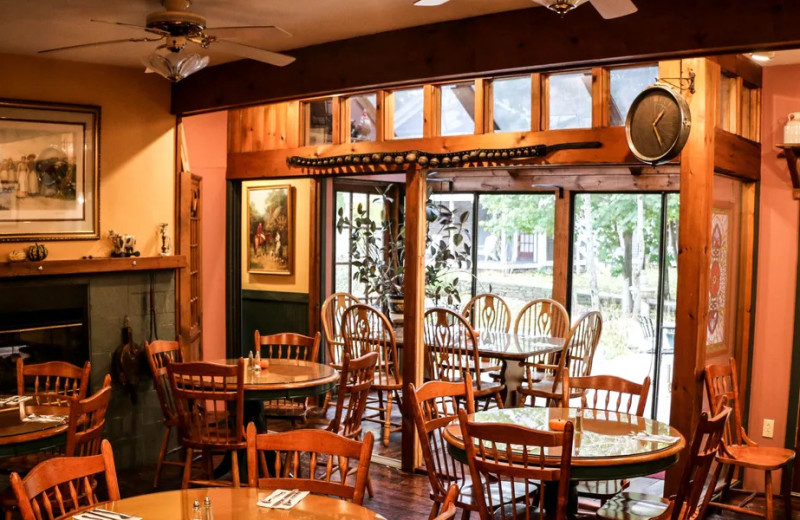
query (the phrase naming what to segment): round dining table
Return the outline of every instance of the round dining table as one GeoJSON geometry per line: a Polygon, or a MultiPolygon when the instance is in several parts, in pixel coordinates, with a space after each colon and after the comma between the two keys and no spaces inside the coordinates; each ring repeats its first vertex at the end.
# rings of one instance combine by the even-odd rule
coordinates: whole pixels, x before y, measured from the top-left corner
{"type": "Polygon", "coordinates": [[[7,457],[25,455],[64,445],[66,441],[68,406],[38,405],[28,405],[24,403],[0,409],[0,457],[7,457]],[[24,420],[32,414],[63,417],[63,421],[51,421],[45,422],[28,421],[24,420]]]}
{"type": "MultiPolygon", "coordinates": [[[[308,361],[284,359],[270,359],[268,365],[259,371],[245,369],[244,392],[245,399],[249,401],[266,401],[280,399],[291,399],[302,398],[325,394],[336,386],[339,379],[339,372],[328,365],[308,361]]],[[[220,362],[230,365],[236,365],[239,359],[227,359],[220,362]]]]}
{"type": "Polygon", "coordinates": [[[291,509],[272,509],[258,506],[257,502],[272,493],[273,489],[237,488],[193,488],[141,495],[100,504],[85,511],[90,511],[96,507],[126,515],[142,518],[146,520],[192,520],[193,501],[199,501],[202,507],[205,497],[210,497],[212,518],[219,519],[251,519],[258,518],[281,519],[383,520],[382,516],[366,508],[344,500],[329,497],[310,494],[291,509]]]}

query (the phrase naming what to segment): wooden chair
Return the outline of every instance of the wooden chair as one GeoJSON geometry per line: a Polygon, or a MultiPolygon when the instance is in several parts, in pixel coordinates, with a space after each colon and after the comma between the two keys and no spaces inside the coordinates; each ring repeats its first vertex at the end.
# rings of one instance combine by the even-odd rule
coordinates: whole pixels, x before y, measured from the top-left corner
{"type": "Polygon", "coordinates": [[[171,363],[166,366],[178,417],[180,442],[186,449],[182,487],[187,489],[190,484],[206,486],[230,486],[231,482],[213,480],[210,454],[231,452],[233,487],[240,487],[237,451],[246,448],[243,420],[244,374],[244,359],[240,358],[237,365],[223,365],[205,362],[171,363]],[[207,480],[191,480],[192,457],[195,449],[205,453],[207,480]]]}
{"type": "Polygon", "coordinates": [[[724,407],[720,413],[709,420],[707,413],[702,413],[690,447],[677,494],[669,499],[640,493],[623,492],[610,499],[598,510],[597,515],[601,518],[610,520],[691,520],[703,518],[713,491],[713,485],[706,483],[710,468],[720,446],[724,428],[730,413],[730,408],[724,407]]]}
{"type": "Polygon", "coordinates": [[[713,410],[719,409],[723,402],[731,403],[732,418],[725,431],[717,460],[720,463],[715,470],[713,482],[716,483],[724,466],[726,474],[720,502],[711,502],[712,506],[737,512],[753,515],[753,510],[743,507],[757,494],[743,489],[732,489],[731,484],[735,467],[764,471],[766,512],[762,515],[769,520],[773,519],[773,495],[772,472],[782,469],[781,494],[784,500],[787,518],[791,518],[791,490],[792,462],[795,457],[795,452],[785,448],[760,446],[750,439],[742,425],[736,363],[731,357],[728,365],[706,365],[705,370],[705,381],[709,403],[713,410]],[[729,504],[727,498],[730,492],[748,493],[747,497],[738,504],[729,504]]]}
{"type": "Polygon", "coordinates": [[[178,341],[157,340],[150,343],[146,342],[145,347],[148,363],[154,383],[162,413],[162,422],[165,429],[157,462],[153,486],[157,488],[163,465],[184,467],[184,461],[165,460],[167,457],[182,450],[182,445],[169,450],[169,443],[172,430],[178,427],[178,420],[177,415],[166,368],[169,363],[179,363],[183,361],[182,352],[178,341]]]}
{"type": "MultiPolygon", "coordinates": [[[[342,335],[342,322],[341,318],[346,308],[362,302],[351,294],[343,292],[339,292],[330,295],[323,303],[321,307],[321,320],[326,346],[326,363],[340,371],[345,350],[344,339],[342,335]]],[[[333,403],[331,399],[331,394],[329,391],[325,396],[323,407],[323,412],[327,415],[328,407],[333,403]]]]}
{"type": "Polygon", "coordinates": [[[17,383],[17,395],[32,395],[37,397],[38,404],[66,405],[70,396],[75,395],[80,399],[84,399],[87,393],[90,370],[90,362],[86,362],[82,368],[65,362],[56,361],[30,365],[25,365],[21,357],[16,359],[17,383]]]}
{"type": "MultiPolygon", "coordinates": [[[[641,385],[613,375],[598,375],[572,378],[565,378],[566,394],[580,393],[581,409],[612,411],[637,416],[643,416],[650,387],[650,378],[646,377],[641,385]]],[[[588,498],[601,500],[601,504],[629,486],[630,482],[625,479],[620,480],[580,481],[577,487],[578,495],[588,498]]],[[[563,404],[569,405],[568,399],[563,404]]]]}
{"type": "MultiPolygon", "coordinates": [[[[461,315],[467,320],[474,329],[498,332],[509,332],[511,320],[511,313],[509,307],[501,297],[490,294],[480,294],[471,299],[465,306],[461,315]]],[[[482,371],[486,373],[494,372],[499,380],[503,365],[496,360],[481,358],[482,371]]]]}
{"type": "Polygon", "coordinates": [[[356,304],[347,308],[342,316],[342,329],[346,350],[352,358],[359,357],[371,352],[377,352],[379,357],[372,389],[376,391],[376,398],[367,403],[367,409],[375,411],[373,415],[365,416],[364,420],[382,424],[382,440],[384,446],[388,446],[391,433],[402,430],[402,425],[398,422],[392,422],[391,414],[394,400],[402,407],[401,395],[402,383],[394,331],[388,319],[379,310],[364,304],[356,304]]]}
{"type": "Polygon", "coordinates": [[[373,445],[373,436],[368,431],[363,441],[348,439],[334,433],[322,430],[304,429],[281,433],[256,434],[255,424],[250,423],[247,428],[248,481],[251,487],[278,489],[297,489],[313,493],[336,496],[362,506],[373,445]],[[355,483],[351,485],[346,481],[352,459],[356,461],[355,483]],[[320,469],[317,463],[321,457],[326,457],[327,463],[320,469]]]}
{"type": "Polygon", "coordinates": [[[558,484],[555,518],[566,519],[570,486],[571,463],[574,427],[571,422],[567,422],[563,432],[555,432],[532,429],[516,425],[492,423],[476,423],[468,420],[466,412],[460,409],[459,421],[473,483],[481,483],[475,494],[481,520],[528,518],[539,516],[544,509],[545,493],[535,493],[537,481],[542,484],[549,482],[558,484]],[[561,448],[560,466],[545,465],[545,448],[561,448]],[[510,495],[503,496],[503,501],[497,501],[491,487],[505,483],[512,491],[510,495]],[[520,488],[524,491],[520,495],[515,491],[520,488]]]}
{"type": "Polygon", "coordinates": [[[467,375],[473,375],[473,394],[476,399],[485,399],[494,398],[498,408],[503,408],[502,394],[505,390],[505,384],[481,378],[483,372],[478,351],[478,342],[474,331],[464,318],[451,310],[443,308],[431,308],[424,314],[424,336],[426,368],[432,379],[441,381],[464,382],[467,375]]]}
{"type": "MultiPolygon", "coordinates": [[[[569,378],[589,376],[594,355],[602,330],[602,319],[600,313],[596,311],[591,311],[582,315],[572,327],[566,340],[564,349],[559,357],[558,365],[531,363],[526,366],[526,378],[517,388],[517,394],[521,396],[523,405],[529,396],[535,407],[537,398],[542,398],[547,402],[563,403],[565,397],[562,383],[564,374],[568,374],[569,378]]],[[[578,397],[582,395],[580,391],[574,390],[569,394],[569,398],[578,397]]]]}
{"type": "Polygon", "coordinates": [[[457,485],[453,484],[449,488],[446,496],[441,508],[441,513],[432,520],[449,520],[455,518],[457,510],[455,504],[459,494],[459,489],[457,485]]]}
{"type": "Polygon", "coordinates": [[[109,500],[120,500],[120,496],[111,445],[107,440],[102,440],[101,454],[84,457],[58,457],[43,462],[34,467],[23,480],[17,473],[12,473],[10,479],[12,488],[18,503],[22,520],[59,520],[71,517],[75,513],[104,501],[97,496],[93,483],[97,475],[103,474],[109,500]]]}
{"type": "MultiPolygon", "coordinates": [[[[294,333],[284,333],[262,336],[257,329],[255,334],[255,350],[260,350],[262,359],[283,359],[307,361],[317,361],[321,337],[319,333],[312,337],[294,333]]],[[[278,399],[265,402],[265,412],[266,416],[289,418],[293,427],[297,419],[304,420],[309,409],[310,400],[306,398],[299,399],[278,399]]]]}
{"type": "MultiPolygon", "coordinates": [[[[566,338],[570,330],[570,320],[566,309],[558,302],[551,299],[544,298],[531,301],[524,306],[516,318],[514,325],[514,333],[518,335],[566,338]]],[[[525,372],[531,371],[529,380],[536,381],[543,379],[547,373],[537,371],[536,366],[558,365],[559,353],[551,353],[528,357],[522,365],[525,372]]]]}

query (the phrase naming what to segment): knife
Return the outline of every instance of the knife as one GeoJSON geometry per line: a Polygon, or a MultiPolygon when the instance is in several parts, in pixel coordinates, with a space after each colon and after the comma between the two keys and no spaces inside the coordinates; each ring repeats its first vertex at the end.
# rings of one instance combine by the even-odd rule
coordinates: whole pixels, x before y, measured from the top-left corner
{"type": "Polygon", "coordinates": [[[260,502],[265,505],[269,505],[275,501],[280,499],[281,500],[287,496],[287,495],[291,491],[287,490],[277,490],[267,497],[260,502]]]}
{"type": "Polygon", "coordinates": [[[294,497],[300,493],[299,489],[293,489],[290,493],[281,500],[274,505],[274,507],[277,507],[283,505],[289,505],[294,497]]]}
{"type": "Polygon", "coordinates": [[[99,515],[114,519],[115,520],[132,518],[132,516],[107,510],[99,508],[91,511],[91,512],[99,514],[99,515]]]}

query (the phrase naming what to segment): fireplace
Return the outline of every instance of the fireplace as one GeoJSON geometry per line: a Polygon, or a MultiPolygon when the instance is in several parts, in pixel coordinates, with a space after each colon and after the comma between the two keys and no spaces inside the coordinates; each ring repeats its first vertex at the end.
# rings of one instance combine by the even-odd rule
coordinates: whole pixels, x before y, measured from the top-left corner
{"type": "Polygon", "coordinates": [[[29,364],[51,361],[64,361],[80,366],[90,359],[89,342],[88,284],[57,284],[28,283],[3,288],[0,300],[0,393],[14,393],[16,388],[15,362],[20,356],[29,364]]]}

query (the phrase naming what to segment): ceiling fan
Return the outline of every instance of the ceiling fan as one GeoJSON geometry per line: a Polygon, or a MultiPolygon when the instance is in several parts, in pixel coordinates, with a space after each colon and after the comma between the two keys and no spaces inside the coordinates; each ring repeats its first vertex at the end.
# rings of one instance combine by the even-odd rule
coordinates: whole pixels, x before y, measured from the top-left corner
{"type": "Polygon", "coordinates": [[[43,54],[100,46],[132,42],[164,42],[157,47],[155,52],[143,58],[146,68],[145,72],[155,72],[175,83],[208,65],[210,57],[188,52],[192,44],[204,49],[211,47],[222,52],[247,58],[277,66],[284,66],[296,61],[294,57],[235,41],[228,38],[244,37],[248,31],[259,30],[275,30],[287,36],[293,36],[283,29],[273,25],[262,25],[208,28],[206,18],[199,14],[190,12],[191,0],[161,0],[165,10],[149,13],[143,26],[129,23],[92,19],[92,22],[104,23],[141,30],[149,34],[136,37],[74,45],[48,49],[37,51],[43,54]]]}
{"type": "MultiPolygon", "coordinates": [[[[596,9],[603,18],[608,19],[616,18],[628,15],[638,11],[632,0],[588,0],[596,9]]],[[[586,2],[587,0],[533,0],[551,10],[563,15],[586,2]]],[[[418,0],[413,4],[416,6],[434,6],[443,5],[451,0],[418,0]]]]}

